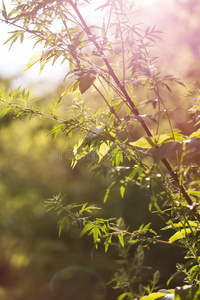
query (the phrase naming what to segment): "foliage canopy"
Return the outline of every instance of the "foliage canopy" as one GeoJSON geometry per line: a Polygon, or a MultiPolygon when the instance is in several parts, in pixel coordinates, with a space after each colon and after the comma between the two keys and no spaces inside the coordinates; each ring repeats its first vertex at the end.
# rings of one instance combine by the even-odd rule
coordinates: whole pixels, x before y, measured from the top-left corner
{"type": "MultiPolygon", "coordinates": [[[[200,144],[199,109],[200,82],[196,82],[193,90],[187,95],[197,103],[189,109],[190,117],[195,120],[196,129],[187,136],[176,128],[172,113],[175,108],[170,99],[175,84],[185,87],[179,79],[167,74],[163,75],[157,63],[157,57],[152,57],[150,50],[160,38],[161,33],[155,26],[144,29],[133,21],[135,9],[134,1],[116,0],[106,1],[96,9],[102,14],[105,10],[104,21],[100,17],[95,25],[88,23],[84,10],[91,6],[92,1],[61,1],[49,0],[44,1],[32,0],[28,1],[12,1],[15,7],[8,13],[4,1],[2,14],[5,22],[17,26],[7,41],[12,46],[19,38],[22,43],[25,35],[30,36],[35,42],[43,47],[42,51],[32,56],[24,71],[39,63],[41,72],[50,61],[54,64],[60,57],[63,63],[68,61],[69,68],[65,77],[68,86],[57,99],[50,99],[48,107],[39,99],[30,99],[29,92],[19,90],[6,92],[2,89],[0,95],[0,107],[2,117],[12,112],[18,119],[28,115],[30,119],[37,117],[47,118],[56,122],[50,132],[56,142],[61,134],[65,134],[70,138],[75,134],[80,133],[80,138],[73,148],[72,168],[76,167],[77,163],[87,162],[97,176],[105,175],[110,183],[105,192],[102,207],[108,202],[114,189],[118,188],[121,198],[124,198],[129,187],[138,187],[146,192],[150,199],[149,210],[160,215],[166,224],[161,230],[174,230],[168,241],[162,239],[151,223],[142,224],[135,230],[121,218],[111,215],[106,219],[101,212],[101,207],[88,203],[75,203],[63,204],[63,196],[59,194],[46,201],[47,210],[55,209],[58,216],[59,234],[72,226],[81,226],[80,237],[87,235],[92,236],[96,250],[103,244],[106,252],[112,247],[117,249],[122,259],[118,261],[120,268],[110,281],[123,292],[117,299],[199,299],[199,238],[200,220],[198,199],[200,195],[199,186],[199,176],[200,172],[198,154],[200,144]],[[177,273],[170,278],[168,283],[179,273],[185,273],[185,282],[189,286],[170,290],[161,290],[157,293],[153,293],[159,278],[159,271],[155,272],[152,279],[145,283],[140,277],[144,259],[144,249],[160,243],[168,245],[173,244],[185,253],[186,264],[177,265],[177,273]],[[134,254],[130,259],[130,251],[137,246],[134,254]]],[[[133,211],[133,215],[138,213],[133,211]]]]}

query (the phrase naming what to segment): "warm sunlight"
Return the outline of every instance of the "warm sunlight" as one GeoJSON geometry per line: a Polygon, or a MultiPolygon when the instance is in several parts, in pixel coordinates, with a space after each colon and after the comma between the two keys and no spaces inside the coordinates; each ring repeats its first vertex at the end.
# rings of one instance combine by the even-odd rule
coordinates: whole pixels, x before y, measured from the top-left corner
{"type": "Polygon", "coordinates": [[[144,6],[148,7],[151,6],[155,4],[156,0],[137,0],[134,2],[138,5],[139,5],[146,7],[144,6]]]}
{"type": "Polygon", "coordinates": [[[0,0],[0,221],[0,300],[105,300],[200,299],[200,136],[200,22],[200,0],[0,0]]]}

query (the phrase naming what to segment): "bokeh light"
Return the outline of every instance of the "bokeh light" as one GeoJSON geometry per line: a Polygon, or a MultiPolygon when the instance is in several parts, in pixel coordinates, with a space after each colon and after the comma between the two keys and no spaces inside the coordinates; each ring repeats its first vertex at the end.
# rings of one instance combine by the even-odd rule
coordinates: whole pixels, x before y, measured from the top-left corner
{"type": "Polygon", "coordinates": [[[62,269],[55,274],[52,278],[50,282],[50,290],[56,300],[97,300],[104,300],[106,295],[106,287],[105,283],[99,274],[94,270],[90,268],[82,266],[71,266],[62,269]]]}

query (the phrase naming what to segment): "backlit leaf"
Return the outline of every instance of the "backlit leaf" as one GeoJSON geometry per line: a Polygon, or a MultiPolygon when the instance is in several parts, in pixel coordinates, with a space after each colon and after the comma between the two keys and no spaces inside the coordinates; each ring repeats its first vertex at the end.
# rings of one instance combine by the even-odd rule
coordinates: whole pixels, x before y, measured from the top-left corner
{"type": "Polygon", "coordinates": [[[200,129],[198,129],[198,130],[194,132],[188,137],[189,139],[200,138],[200,129]]]}
{"type": "Polygon", "coordinates": [[[125,234],[121,233],[119,235],[118,233],[118,238],[120,243],[123,248],[124,246],[124,240],[123,235],[125,234]]]}
{"type": "MultiPolygon", "coordinates": [[[[162,290],[158,291],[158,293],[152,293],[147,296],[142,297],[140,300],[153,300],[157,299],[162,300],[173,300],[174,298],[174,293],[167,290],[162,290]]],[[[171,291],[173,291],[172,289],[171,291]]]]}
{"type": "Polygon", "coordinates": [[[26,71],[36,63],[39,62],[42,56],[42,51],[41,51],[37,53],[36,53],[32,56],[23,72],[24,72],[26,71]]]}
{"type": "Polygon", "coordinates": [[[169,238],[169,242],[172,243],[178,240],[187,237],[185,236],[189,234],[193,231],[189,228],[184,228],[186,229],[183,229],[177,232],[169,238]]]}
{"type": "Polygon", "coordinates": [[[120,194],[122,198],[124,198],[125,188],[126,187],[122,185],[120,188],[120,194]]]}
{"type": "Polygon", "coordinates": [[[86,224],[82,231],[81,230],[80,237],[81,237],[87,232],[91,230],[93,227],[93,225],[91,224],[86,224]]]}
{"type": "Polygon", "coordinates": [[[122,300],[126,297],[132,297],[132,293],[130,292],[126,292],[122,294],[116,299],[118,300],[122,300]]]}
{"type": "Polygon", "coordinates": [[[110,149],[110,147],[107,143],[103,142],[105,143],[102,143],[97,151],[97,153],[99,157],[99,161],[98,161],[99,163],[106,154],[107,154],[110,149]]]}

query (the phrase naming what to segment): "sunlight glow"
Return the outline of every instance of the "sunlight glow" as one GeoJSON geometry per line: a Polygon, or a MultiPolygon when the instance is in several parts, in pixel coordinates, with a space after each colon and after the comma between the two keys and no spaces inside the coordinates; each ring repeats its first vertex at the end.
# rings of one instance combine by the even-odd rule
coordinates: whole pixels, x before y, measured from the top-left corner
{"type": "Polygon", "coordinates": [[[141,5],[143,7],[149,7],[155,4],[156,0],[137,0],[134,2],[138,5],[141,5]]]}

